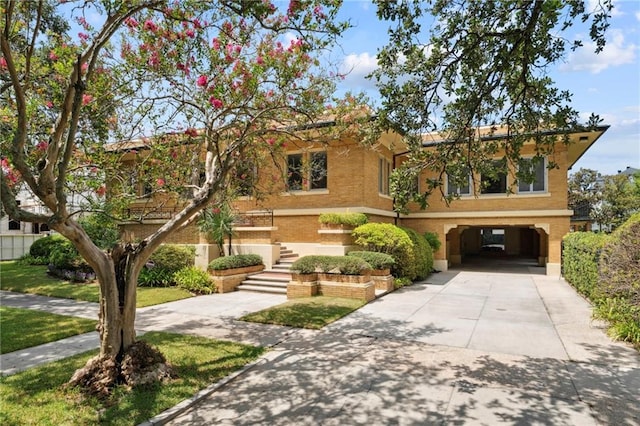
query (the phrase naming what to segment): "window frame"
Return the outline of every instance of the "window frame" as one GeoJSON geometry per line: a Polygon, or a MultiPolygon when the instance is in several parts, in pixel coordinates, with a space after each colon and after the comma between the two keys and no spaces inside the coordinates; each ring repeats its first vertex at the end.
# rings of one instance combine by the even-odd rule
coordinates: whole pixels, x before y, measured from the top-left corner
{"type": "MultiPolygon", "coordinates": [[[[480,194],[484,196],[485,195],[496,195],[507,194],[509,188],[508,177],[509,174],[507,170],[503,170],[498,173],[496,178],[486,176],[481,173],[480,176],[480,194]],[[489,179],[494,182],[498,182],[500,189],[499,191],[488,191],[492,185],[485,185],[484,182],[489,179]]],[[[503,159],[496,160],[491,160],[495,168],[503,169],[507,166],[503,163],[505,163],[503,159]]]]}
{"type": "Polygon", "coordinates": [[[380,156],[378,163],[378,193],[381,195],[390,196],[390,178],[392,170],[391,163],[388,158],[380,156]]]}
{"type": "Polygon", "coordinates": [[[451,181],[451,175],[448,173],[446,173],[447,178],[446,181],[446,191],[447,195],[451,195],[455,196],[456,195],[462,197],[471,196],[473,192],[472,190],[473,186],[473,180],[471,172],[467,170],[467,184],[465,187],[461,187],[454,185],[451,181]],[[461,191],[464,188],[466,188],[466,192],[461,191]],[[453,188],[456,191],[452,191],[453,188]]]}
{"type": "Polygon", "coordinates": [[[291,152],[286,154],[286,180],[287,192],[314,191],[326,191],[328,188],[328,170],[329,166],[328,153],[326,149],[318,149],[302,152],[291,152]],[[322,170],[324,175],[318,178],[313,175],[317,172],[313,165],[314,157],[319,155],[323,156],[324,160],[322,170]],[[297,166],[298,170],[292,168],[290,159],[295,157],[300,159],[297,166]],[[294,173],[299,179],[293,180],[294,173]],[[294,185],[291,183],[297,183],[294,185]]]}
{"type": "Polygon", "coordinates": [[[538,178],[538,170],[535,171],[535,175],[536,179],[531,182],[521,182],[521,179],[518,175],[517,182],[518,194],[533,194],[548,193],[548,177],[547,158],[545,157],[522,157],[518,165],[518,172],[523,165],[522,162],[527,162],[529,166],[531,166],[532,160],[536,158],[540,158],[543,161],[539,161],[536,165],[536,168],[541,167],[542,177],[542,189],[535,189],[536,183],[539,183],[538,178]],[[521,185],[527,185],[529,189],[522,189],[521,185]]]}

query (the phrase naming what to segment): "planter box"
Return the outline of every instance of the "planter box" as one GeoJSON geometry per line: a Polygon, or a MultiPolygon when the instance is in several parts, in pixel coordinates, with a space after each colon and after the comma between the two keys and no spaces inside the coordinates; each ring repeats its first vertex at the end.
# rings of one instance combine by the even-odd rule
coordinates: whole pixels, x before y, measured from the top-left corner
{"type": "Polygon", "coordinates": [[[333,297],[341,297],[365,300],[368,302],[375,298],[375,285],[370,275],[349,275],[322,273],[299,274],[294,273],[290,282],[287,287],[287,298],[311,297],[317,295],[323,295],[333,297]]]}
{"type": "Polygon", "coordinates": [[[302,298],[316,296],[318,293],[318,284],[316,281],[312,282],[299,282],[291,281],[287,286],[287,298],[289,299],[302,298]]]}
{"type": "Polygon", "coordinates": [[[346,275],[340,274],[322,273],[318,273],[318,281],[324,281],[342,283],[365,283],[371,281],[371,277],[369,274],[363,275],[346,275]]]}
{"type": "Polygon", "coordinates": [[[367,302],[371,301],[375,299],[375,284],[370,280],[365,283],[351,283],[326,281],[320,282],[318,294],[331,297],[338,297],[364,300],[367,302]]]}
{"type": "MultiPolygon", "coordinates": [[[[352,228],[345,229],[339,228],[321,228],[318,232],[320,239],[320,243],[326,245],[353,245],[354,243],[352,235],[352,228]]],[[[331,225],[338,227],[343,225],[331,225]]]]}
{"type": "Polygon", "coordinates": [[[231,269],[210,271],[218,293],[225,293],[235,291],[237,286],[241,284],[246,279],[249,274],[258,272],[264,269],[264,265],[257,265],[248,267],[231,269]]]}
{"type": "Polygon", "coordinates": [[[383,275],[373,275],[373,273],[371,277],[374,283],[376,290],[382,290],[386,292],[390,292],[395,290],[394,283],[394,278],[391,274],[383,275]]]}

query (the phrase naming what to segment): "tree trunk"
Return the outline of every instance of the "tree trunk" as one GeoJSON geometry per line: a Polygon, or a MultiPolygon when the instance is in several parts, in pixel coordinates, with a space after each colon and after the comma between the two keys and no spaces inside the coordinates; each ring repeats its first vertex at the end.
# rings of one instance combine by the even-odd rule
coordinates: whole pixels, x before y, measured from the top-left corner
{"type": "Polygon", "coordinates": [[[171,377],[170,367],[160,353],[143,342],[136,342],[135,324],[137,279],[140,271],[144,265],[144,261],[133,245],[128,244],[115,247],[110,257],[104,256],[104,262],[97,262],[96,274],[99,280],[101,293],[98,331],[100,335],[100,354],[89,360],[85,366],[75,372],[68,384],[78,386],[91,395],[108,396],[115,385],[122,384],[131,386],[171,377]]]}

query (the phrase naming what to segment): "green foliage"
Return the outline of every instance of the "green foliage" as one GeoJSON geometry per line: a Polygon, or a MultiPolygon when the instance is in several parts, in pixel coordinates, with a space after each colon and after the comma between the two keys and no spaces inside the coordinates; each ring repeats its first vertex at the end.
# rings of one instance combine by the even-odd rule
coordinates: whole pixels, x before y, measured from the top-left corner
{"type": "Polygon", "coordinates": [[[220,256],[224,256],[224,243],[226,238],[229,238],[229,253],[231,253],[231,240],[234,234],[233,227],[236,216],[229,204],[225,203],[220,207],[205,208],[201,213],[197,224],[200,231],[208,236],[218,247],[220,256]]]}
{"type": "Polygon", "coordinates": [[[609,333],[615,339],[629,342],[633,344],[636,348],[640,349],[640,306],[633,303],[630,299],[619,297],[615,297],[611,298],[607,297],[602,299],[597,303],[593,314],[598,318],[605,320],[610,324],[609,333]]]}
{"type": "Polygon", "coordinates": [[[174,280],[176,285],[184,289],[197,294],[210,294],[215,292],[216,288],[210,275],[206,272],[195,266],[190,266],[180,270],[174,274],[174,280]]]}
{"type": "Polygon", "coordinates": [[[607,240],[607,236],[603,234],[597,234],[589,232],[574,232],[565,236],[563,240],[563,274],[566,280],[572,284],[579,292],[593,300],[598,298],[598,263],[601,251],[607,240]]]}
{"type": "Polygon", "coordinates": [[[151,255],[150,259],[155,264],[154,268],[159,268],[174,273],[185,267],[192,266],[195,261],[195,247],[189,246],[167,244],[163,244],[151,255]]]}
{"type": "Polygon", "coordinates": [[[388,254],[369,251],[350,251],[347,255],[361,258],[371,265],[372,268],[381,270],[385,269],[389,269],[393,266],[395,262],[392,256],[388,255],[388,254]]]}
{"type": "Polygon", "coordinates": [[[166,269],[158,267],[144,267],[140,272],[138,279],[138,286],[143,287],[168,287],[173,285],[174,281],[173,277],[175,273],[166,269]]]}
{"type": "Polygon", "coordinates": [[[263,260],[260,255],[254,254],[240,254],[238,255],[234,255],[222,257],[215,259],[209,263],[208,268],[210,270],[222,270],[240,268],[252,266],[263,265],[263,260]]]}
{"type": "Polygon", "coordinates": [[[386,223],[369,223],[355,228],[352,234],[355,243],[367,251],[372,251],[389,254],[394,258],[395,263],[392,269],[392,273],[396,278],[405,277],[412,281],[416,278],[416,267],[414,261],[414,245],[407,233],[398,227],[394,225],[386,223]]]}
{"type": "Polygon", "coordinates": [[[90,238],[99,248],[106,249],[112,248],[119,241],[119,231],[117,223],[114,220],[103,214],[95,213],[77,220],[78,222],[83,228],[90,238]]]}
{"type": "Polygon", "coordinates": [[[59,235],[55,234],[40,238],[34,241],[30,248],[29,253],[32,256],[37,258],[40,257],[48,259],[53,251],[58,250],[58,247],[67,239],[59,235]]]}
{"type": "Polygon", "coordinates": [[[434,252],[438,251],[441,246],[441,241],[440,241],[437,233],[433,232],[425,232],[424,236],[431,247],[433,252],[434,252]]]}
{"type": "Polygon", "coordinates": [[[433,271],[433,254],[432,249],[425,237],[421,235],[414,230],[409,228],[400,228],[405,231],[412,241],[414,248],[413,252],[414,256],[413,263],[415,264],[416,276],[416,280],[423,280],[433,271]]]}
{"type": "Polygon", "coordinates": [[[75,246],[69,240],[65,240],[59,243],[56,243],[55,249],[53,249],[50,255],[49,262],[55,268],[61,270],[91,272],[92,270],[83,258],[79,254],[75,246]]]}
{"type": "Polygon", "coordinates": [[[49,256],[34,257],[29,253],[27,253],[21,257],[16,261],[18,264],[27,266],[30,265],[48,265],[49,263],[49,256]]]}
{"type": "Polygon", "coordinates": [[[597,196],[597,202],[593,207],[590,214],[593,219],[605,229],[610,231],[616,228],[622,224],[634,213],[640,211],[640,197],[637,193],[638,184],[634,182],[632,176],[621,174],[604,176],[598,187],[597,196]]]}
{"type": "Polygon", "coordinates": [[[345,213],[323,213],[319,215],[319,222],[323,224],[345,225],[355,227],[366,224],[368,221],[368,217],[363,213],[352,213],[349,212],[345,213]]]}
{"type": "Polygon", "coordinates": [[[359,257],[318,255],[311,255],[302,257],[295,261],[291,267],[291,271],[304,274],[317,272],[342,274],[347,275],[361,275],[364,271],[372,269],[372,266],[363,259],[359,257]]]}
{"type": "Polygon", "coordinates": [[[408,286],[412,284],[412,280],[409,279],[405,277],[400,277],[402,278],[396,278],[394,281],[394,288],[397,289],[406,286],[408,286]]]}

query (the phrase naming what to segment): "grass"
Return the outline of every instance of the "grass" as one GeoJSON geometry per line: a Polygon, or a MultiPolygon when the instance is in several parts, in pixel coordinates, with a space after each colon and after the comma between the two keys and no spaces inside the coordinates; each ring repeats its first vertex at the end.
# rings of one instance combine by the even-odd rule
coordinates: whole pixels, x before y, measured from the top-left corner
{"type": "MultiPolygon", "coordinates": [[[[46,266],[30,266],[20,265],[14,261],[0,262],[0,289],[10,291],[71,299],[99,303],[99,284],[80,284],[48,276],[46,266]]],[[[137,290],[137,300],[135,305],[139,308],[191,297],[191,293],[183,289],[172,287],[159,287],[153,288],[140,286],[137,290]]]]}
{"type": "Polygon", "coordinates": [[[339,319],[353,311],[358,309],[367,303],[362,300],[319,296],[307,298],[295,299],[274,307],[243,316],[241,320],[260,323],[282,325],[300,328],[319,329],[339,319]]]}
{"type": "Polygon", "coordinates": [[[6,377],[0,377],[0,399],[2,406],[0,413],[0,424],[7,425],[73,425],[96,424],[123,425],[138,424],[173,406],[211,384],[254,360],[264,352],[263,348],[191,336],[154,332],[149,332],[141,338],[158,347],[174,367],[178,377],[167,383],[136,388],[130,391],[123,388],[116,389],[112,397],[106,401],[83,397],[77,389],[62,388],[75,370],[83,366],[89,358],[98,352],[92,351],[6,377]]]}
{"type": "Polygon", "coordinates": [[[39,311],[6,307],[0,307],[0,328],[2,335],[0,350],[2,354],[47,343],[75,335],[93,331],[98,321],[81,318],[66,316],[39,311]]]}

